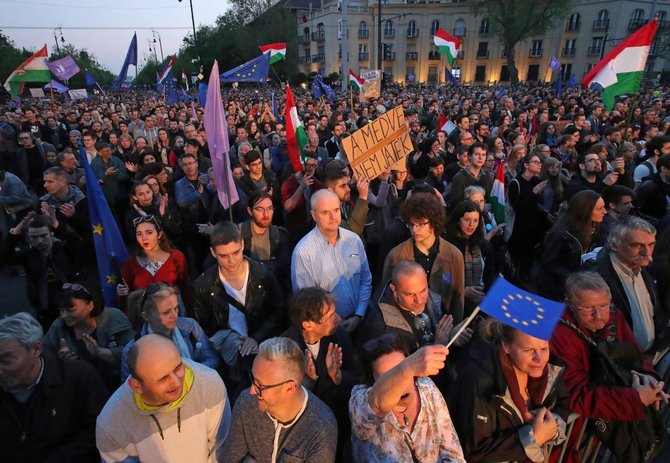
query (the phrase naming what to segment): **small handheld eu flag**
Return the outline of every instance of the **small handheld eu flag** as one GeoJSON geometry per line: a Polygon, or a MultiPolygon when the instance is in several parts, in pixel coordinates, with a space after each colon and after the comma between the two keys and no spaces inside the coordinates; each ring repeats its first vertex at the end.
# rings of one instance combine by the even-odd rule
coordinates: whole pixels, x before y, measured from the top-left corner
{"type": "Polygon", "coordinates": [[[551,336],[565,309],[565,304],[540,297],[519,288],[508,282],[502,277],[498,277],[479,306],[482,311],[504,323],[517,329],[531,336],[548,341],[551,336]]]}

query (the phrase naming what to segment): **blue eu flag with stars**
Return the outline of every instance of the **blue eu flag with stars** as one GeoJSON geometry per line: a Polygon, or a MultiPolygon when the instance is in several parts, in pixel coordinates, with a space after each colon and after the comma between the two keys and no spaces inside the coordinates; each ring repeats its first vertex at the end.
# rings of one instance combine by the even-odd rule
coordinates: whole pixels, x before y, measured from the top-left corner
{"type": "Polygon", "coordinates": [[[103,292],[105,304],[113,307],[117,306],[116,286],[120,282],[120,268],[128,257],[127,250],[98,180],[91,168],[83,147],[80,150],[80,160],[85,172],[87,196],[88,200],[91,225],[100,281],[103,292]]]}
{"type": "Polygon", "coordinates": [[[245,82],[254,82],[265,83],[267,80],[270,64],[269,59],[270,52],[266,52],[258,57],[221,74],[220,79],[220,83],[245,82]]]}
{"type": "Polygon", "coordinates": [[[564,304],[543,298],[523,290],[511,284],[502,277],[498,277],[479,306],[484,312],[500,321],[521,331],[531,336],[548,341],[561,317],[565,308],[564,304]]]}

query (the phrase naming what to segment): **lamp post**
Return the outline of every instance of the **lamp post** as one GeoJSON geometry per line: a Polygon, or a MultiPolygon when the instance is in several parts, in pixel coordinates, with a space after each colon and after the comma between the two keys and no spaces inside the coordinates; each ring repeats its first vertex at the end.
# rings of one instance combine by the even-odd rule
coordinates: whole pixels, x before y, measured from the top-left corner
{"type": "MultiPolygon", "coordinates": [[[[199,48],[197,44],[196,28],[195,26],[194,13],[192,0],[189,0],[191,16],[192,21],[193,35],[194,47],[195,45],[197,56],[198,54],[198,61],[200,62],[199,48]]],[[[181,0],[177,0],[181,3],[183,1],[181,0]]]]}
{"type": "Polygon", "coordinates": [[[56,31],[59,31],[60,33],[60,39],[62,43],[66,43],[65,42],[62,32],[62,28],[61,27],[57,27],[53,30],[56,47],[57,53],[60,54],[60,50],[59,46],[58,39],[56,31]]]}
{"type": "Polygon", "coordinates": [[[161,61],[164,61],[164,56],[163,52],[162,43],[161,37],[158,31],[152,30],[154,49],[156,46],[156,36],[158,36],[158,43],[160,48],[161,54],[161,61]]]}

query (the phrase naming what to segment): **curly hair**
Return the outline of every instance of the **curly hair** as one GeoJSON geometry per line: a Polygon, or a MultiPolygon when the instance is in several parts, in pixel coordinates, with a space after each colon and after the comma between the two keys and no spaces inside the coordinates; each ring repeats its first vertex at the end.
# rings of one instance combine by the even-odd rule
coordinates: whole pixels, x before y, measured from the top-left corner
{"type": "Polygon", "coordinates": [[[436,235],[440,235],[445,227],[446,219],[446,212],[436,197],[432,194],[414,194],[406,200],[405,200],[400,209],[400,215],[402,219],[406,224],[410,224],[414,220],[427,220],[436,235]]]}

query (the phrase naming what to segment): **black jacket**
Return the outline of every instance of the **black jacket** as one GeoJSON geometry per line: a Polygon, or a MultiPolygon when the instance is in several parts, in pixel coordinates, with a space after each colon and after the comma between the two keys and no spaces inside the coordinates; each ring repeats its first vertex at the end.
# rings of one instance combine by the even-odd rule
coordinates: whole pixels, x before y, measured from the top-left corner
{"type": "MultiPolygon", "coordinates": [[[[528,458],[518,432],[519,428],[530,425],[524,423],[512,401],[504,374],[499,362],[497,346],[479,339],[471,348],[469,360],[460,374],[448,397],[450,414],[458,434],[467,463],[502,461],[514,461],[523,462],[528,458]]],[[[533,408],[547,407],[553,413],[558,415],[566,422],[569,415],[570,395],[561,378],[564,368],[562,364],[550,360],[549,369],[549,377],[544,400],[541,404],[533,404],[533,408]]]]}
{"type": "MultiPolygon", "coordinates": [[[[281,332],[284,328],[287,319],[283,294],[276,278],[264,265],[249,260],[249,276],[247,286],[245,305],[237,308],[245,313],[249,335],[259,343],[281,332]]],[[[219,330],[228,328],[229,306],[230,301],[234,299],[226,293],[219,277],[218,266],[215,265],[204,272],[194,283],[194,307],[195,317],[209,337],[219,330]]]]}
{"type": "MultiPolygon", "coordinates": [[[[270,225],[269,229],[270,249],[270,260],[254,260],[266,266],[277,278],[282,288],[287,294],[290,290],[290,276],[291,250],[288,238],[288,233],[285,228],[273,225],[270,225]]],[[[250,221],[246,221],[239,225],[244,243],[244,255],[251,258],[252,238],[252,233],[250,221]]]]}
{"type": "Polygon", "coordinates": [[[8,461],[26,463],[86,463],[99,460],[95,439],[96,418],[108,398],[106,387],[92,366],[81,360],[62,360],[46,349],[42,355],[44,362],[43,375],[27,405],[27,411],[9,393],[0,388],[0,446],[4,458],[8,461]]]}
{"type": "Polygon", "coordinates": [[[639,210],[640,214],[645,218],[660,219],[667,213],[667,198],[670,193],[670,185],[663,182],[660,178],[659,173],[653,174],[650,179],[642,183],[635,193],[634,204],[639,210]]]}
{"type": "MultiPolygon", "coordinates": [[[[632,330],[633,324],[630,304],[623,285],[611,262],[609,249],[603,248],[598,254],[595,265],[595,269],[603,278],[607,283],[610,289],[612,297],[612,301],[616,308],[621,311],[628,324],[632,330]]],[[[655,339],[651,349],[652,352],[661,347],[670,317],[666,310],[659,302],[657,286],[652,276],[646,268],[642,268],[640,273],[651,298],[654,309],[654,317],[655,339]]]]}
{"type": "Polygon", "coordinates": [[[535,280],[539,295],[557,301],[562,301],[564,297],[564,287],[567,277],[581,268],[581,255],[589,250],[584,250],[578,239],[566,230],[561,231],[557,230],[548,233],[544,242],[539,264],[539,268],[535,276],[535,280]]]}

